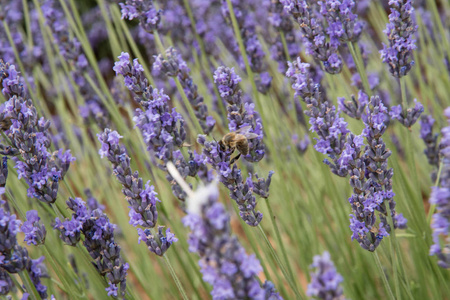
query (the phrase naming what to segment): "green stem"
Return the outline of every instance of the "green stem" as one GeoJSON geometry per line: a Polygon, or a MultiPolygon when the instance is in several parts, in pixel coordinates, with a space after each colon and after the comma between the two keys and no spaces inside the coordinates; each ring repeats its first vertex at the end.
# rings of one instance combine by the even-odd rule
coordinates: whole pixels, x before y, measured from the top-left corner
{"type": "Polygon", "coordinates": [[[286,263],[289,274],[294,283],[295,283],[294,279],[293,281],[294,275],[291,264],[289,262],[285,246],[282,240],[278,225],[276,221],[276,218],[272,210],[269,199],[266,199],[266,202],[269,213],[269,216],[276,234],[278,242],[281,248],[282,253],[285,263],[286,263]]]}
{"type": "MultiPolygon", "coordinates": [[[[436,206],[436,204],[432,204],[430,207],[427,217],[427,224],[430,225],[431,223],[432,216],[435,210],[436,206]]],[[[443,165],[443,160],[441,160],[438,171],[436,180],[434,186],[436,187],[439,185],[441,173],[442,173],[443,165]]]]}
{"type": "Polygon", "coordinates": [[[290,277],[279,257],[269,240],[263,229],[261,225],[259,223],[258,227],[271,253],[278,265],[291,288],[294,292],[298,300],[299,299],[304,299],[303,297],[299,292],[295,284],[294,283],[293,278],[290,277]]]}
{"type": "Polygon", "coordinates": [[[172,266],[167,255],[163,255],[164,260],[169,269],[171,275],[176,284],[179,291],[181,295],[184,300],[187,300],[188,298],[181,283],[172,266]]]}
{"type": "Polygon", "coordinates": [[[381,275],[383,282],[388,293],[389,298],[393,300],[395,300],[395,298],[389,285],[389,283],[385,274],[377,252],[374,252],[374,256],[376,263],[381,275]]]}
{"type": "MultiPolygon", "coordinates": [[[[43,244],[41,248],[43,251],[46,258],[47,258],[56,274],[61,274],[61,272],[64,273],[63,276],[59,276],[65,289],[70,292],[70,296],[73,297],[77,296],[77,298],[79,298],[80,291],[76,292],[72,289],[72,285],[66,280],[71,277],[68,273],[66,268],[58,267],[53,257],[50,253],[45,244],[43,244]]],[[[82,298],[85,295],[81,295],[82,298]]]]}
{"type": "Polygon", "coordinates": [[[400,293],[399,282],[396,260],[398,257],[397,243],[395,230],[394,225],[394,219],[393,219],[389,205],[389,201],[387,200],[386,199],[385,204],[388,216],[387,217],[387,221],[391,229],[391,233],[390,231],[391,236],[389,240],[390,240],[391,252],[391,263],[393,268],[394,282],[395,291],[397,299],[401,299],[400,293]]]}
{"type": "Polygon", "coordinates": [[[291,61],[291,59],[288,48],[284,32],[280,30],[279,32],[282,43],[286,58],[289,61],[291,61]]]}
{"type": "Polygon", "coordinates": [[[27,270],[23,270],[19,272],[18,273],[25,287],[27,292],[30,296],[30,298],[34,300],[38,300],[42,298],[40,296],[39,294],[36,289],[36,288],[31,280],[29,273],[27,270]]]}
{"type": "Polygon", "coordinates": [[[360,76],[365,93],[370,97],[371,95],[371,91],[364,65],[362,58],[358,55],[359,52],[359,48],[356,42],[347,42],[348,47],[350,51],[358,72],[360,76]],[[354,49],[358,47],[358,52],[354,49]]]}

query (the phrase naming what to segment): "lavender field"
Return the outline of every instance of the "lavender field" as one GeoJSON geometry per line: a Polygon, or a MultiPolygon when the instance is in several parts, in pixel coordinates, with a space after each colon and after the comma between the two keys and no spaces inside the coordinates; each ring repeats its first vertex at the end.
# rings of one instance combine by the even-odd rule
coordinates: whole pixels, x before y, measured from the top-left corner
{"type": "Polygon", "coordinates": [[[83,0],[0,0],[0,299],[125,299],[130,300],[185,299],[336,299],[450,299],[450,2],[446,0],[83,0]]]}

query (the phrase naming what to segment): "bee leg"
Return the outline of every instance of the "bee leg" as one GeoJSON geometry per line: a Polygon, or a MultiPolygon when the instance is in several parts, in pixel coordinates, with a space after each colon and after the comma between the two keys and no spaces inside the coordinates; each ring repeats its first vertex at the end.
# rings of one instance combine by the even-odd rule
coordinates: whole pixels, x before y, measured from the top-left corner
{"type": "Polygon", "coordinates": [[[230,166],[232,164],[240,158],[241,154],[240,152],[239,154],[230,161],[230,166]]]}

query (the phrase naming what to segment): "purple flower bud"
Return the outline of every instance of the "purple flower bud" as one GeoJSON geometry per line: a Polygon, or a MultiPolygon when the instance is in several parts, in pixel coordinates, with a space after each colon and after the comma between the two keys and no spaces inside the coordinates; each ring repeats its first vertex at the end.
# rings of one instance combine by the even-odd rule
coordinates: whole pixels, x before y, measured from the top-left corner
{"type": "Polygon", "coordinates": [[[390,110],[389,114],[391,118],[396,119],[404,126],[408,128],[409,128],[414,125],[424,111],[424,108],[422,104],[415,99],[414,100],[415,104],[415,108],[408,108],[405,112],[402,105],[399,105],[391,107],[391,112],[390,110]]]}
{"type": "Polygon", "coordinates": [[[39,222],[40,218],[36,210],[31,210],[26,213],[27,222],[26,220],[20,229],[25,235],[25,241],[28,245],[32,244],[37,245],[45,243],[46,231],[45,226],[39,222]]]}

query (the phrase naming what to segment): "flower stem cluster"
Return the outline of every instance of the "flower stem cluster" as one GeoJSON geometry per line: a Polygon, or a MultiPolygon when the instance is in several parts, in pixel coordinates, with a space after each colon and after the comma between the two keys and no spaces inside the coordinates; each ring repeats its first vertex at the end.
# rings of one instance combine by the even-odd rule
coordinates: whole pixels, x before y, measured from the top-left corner
{"type": "Polygon", "coordinates": [[[185,122],[182,116],[177,112],[175,108],[170,109],[169,102],[169,97],[161,91],[153,88],[145,77],[143,68],[135,58],[131,65],[128,53],[122,53],[119,57],[120,60],[115,63],[114,69],[116,73],[124,76],[125,85],[133,94],[135,99],[144,109],[136,109],[136,114],[133,119],[139,129],[140,129],[149,152],[161,161],[158,166],[167,173],[166,178],[171,183],[173,193],[179,200],[184,201],[186,194],[167,171],[166,166],[167,162],[171,161],[176,167],[184,179],[188,176],[194,177],[198,175],[203,182],[208,182],[212,180],[212,173],[207,169],[204,156],[188,150],[189,158],[184,158],[181,150],[185,144],[186,135],[186,131],[184,126],[185,122]]]}
{"type": "Polygon", "coordinates": [[[195,117],[198,119],[203,131],[203,133],[208,134],[212,131],[215,125],[215,121],[213,117],[208,115],[208,109],[202,96],[198,94],[197,85],[194,84],[193,79],[190,74],[190,70],[186,63],[178,52],[173,48],[171,47],[166,50],[164,57],[161,53],[155,57],[155,61],[153,65],[153,71],[162,72],[171,77],[177,77],[182,86],[187,98],[195,113],[195,117]]]}
{"type": "Polygon", "coordinates": [[[414,38],[414,34],[417,30],[418,26],[414,22],[411,16],[413,14],[414,10],[411,0],[390,0],[389,4],[391,8],[391,12],[389,16],[389,22],[383,32],[387,35],[389,42],[388,46],[383,43],[383,48],[380,52],[383,62],[387,63],[391,74],[395,77],[399,78],[408,74],[414,64],[414,60],[412,60],[412,50],[416,49],[416,41],[414,38]]]}
{"type": "Polygon", "coordinates": [[[230,218],[224,207],[218,200],[219,194],[217,185],[215,183],[199,188],[192,197],[188,199],[188,215],[183,218],[183,224],[191,229],[189,240],[189,251],[197,253],[200,257],[199,263],[204,280],[213,286],[211,293],[212,299],[282,299],[276,292],[272,283],[267,282],[261,287],[257,277],[262,270],[259,260],[253,255],[248,255],[236,237],[231,235],[230,218]]]}
{"type": "Polygon", "coordinates": [[[443,128],[441,132],[442,136],[441,143],[441,153],[443,161],[442,169],[440,179],[440,187],[433,187],[430,197],[430,204],[435,205],[437,211],[433,214],[431,227],[433,231],[433,244],[430,249],[430,255],[435,255],[438,259],[438,265],[444,268],[450,269],[450,236],[449,232],[450,228],[450,108],[447,108],[444,113],[447,119],[449,126],[443,128]]]}
{"type": "Polygon", "coordinates": [[[343,111],[353,117],[364,120],[365,128],[362,135],[356,136],[347,129],[347,124],[343,119],[338,117],[335,106],[327,100],[319,84],[314,83],[309,74],[309,64],[302,63],[298,57],[294,63],[289,63],[287,76],[292,78],[293,87],[296,92],[296,96],[300,96],[307,104],[308,109],[305,113],[310,117],[311,130],[318,133],[319,138],[315,148],[318,152],[328,155],[333,161],[324,160],[334,174],[344,177],[350,174],[350,184],[353,189],[353,194],[349,199],[353,213],[351,214],[350,227],[353,233],[352,238],[357,240],[364,249],[374,251],[384,236],[387,236],[391,229],[387,223],[388,211],[385,205],[389,205],[389,207],[395,228],[406,228],[406,221],[402,215],[395,212],[395,201],[393,200],[392,183],[393,170],[387,166],[387,160],[391,153],[381,137],[387,128],[388,112],[378,96],[371,98],[369,102],[364,93],[359,94],[360,102],[353,98],[353,103],[344,103],[344,99],[340,99],[340,105],[343,111]],[[379,223],[377,228],[375,211],[379,212],[379,223]],[[364,138],[368,139],[367,144],[363,150],[364,138]]]}
{"type": "MultiPolygon", "coordinates": [[[[342,68],[342,60],[338,53],[337,46],[340,44],[332,41],[328,42],[326,33],[320,19],[316,18],[317,11],[313,10],[314,4],[309,5],[305,0],[279,0],[284,5],[284,9],[291,14],[299,25],[303,33],[303,43],[305,46],[306,53],[312,56],[323,63],[326,72],[333,74],[341,73],[342,68]]],[[[333,29],[333,34],[337,35],[333,29]]]]}
{"type": "Polygon", "coordinates": [[[0,62],[0,82],[3,86],[3,94],[10,99],[0,107],[0,117],[5,125],[2,129],[10,140],[11,146],[0,145],[3,155],[20,155],[13,157],[18,171],[19,179],[23,177],[29,186],[27,195],[46,203],[54,203],[56,199],[60,180],[64,178],[71,162],[75,161],[75,158],[70,155],[70,150],[51,153],[49,151],[51,143],[51,139],[49,131],[50,122],[43,117],[38,119],[37,112],[31,99],[27,99],[23,86],[20,82],[20,78],[15,70],[14,65],[10,65],[0,62]]]}
{"type": "Polygon", "coordinates": [[[74,246],[81,240],[81,233],[85,238],[83,243],[93,260],[93,265],[101,276],[105,276],[108,279],[109,285],[106,289],[108,296],[112,296],[116,297],[119,295],[124,298],[126,290],[126,278],[129,267],[120,255],[121,247],[115,242],[114,232],[116,225],[111,223],[105,213],[100,209],[90,210],[81,198],[70,198],[66,202],[68,206],[73,212],[71,220],[67,219],[62,221],[58,218],[55,219],[54,229],[57,229],[60,233],[60,239],[70,246],[74,246]]]}

